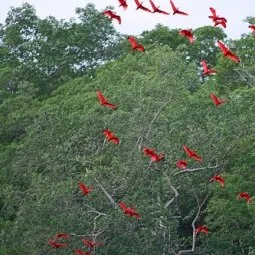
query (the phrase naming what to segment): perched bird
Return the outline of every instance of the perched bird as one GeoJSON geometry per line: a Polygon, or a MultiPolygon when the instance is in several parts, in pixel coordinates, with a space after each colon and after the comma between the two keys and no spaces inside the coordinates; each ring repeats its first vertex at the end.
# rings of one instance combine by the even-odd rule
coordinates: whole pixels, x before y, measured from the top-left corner
{"type": "Polygon", "coordinates": [[[176,165],[178,167],[176,168],[182,169],[182,170],[187,168],[187,163],[188,165],[187,161],[183,160],[179,160],[176,165]]]}
{"type": "Polygon", "coordinates": [[[117,109],[117,106],[114,104],[109,103],[108,101],[103,95],[101,91],[97,90],[97,96],[101,105],[103,105],[114,110],[117,109]]]}
{"type": "Polygon", "coordinates": [[[115,13],[110,10],[106,10],[102,13],[106,16],[108,16],[112,21],[112,19],[116,19],[120,25],[121,23],[121,17],[115,13]]]}
{"type": "Polygon", "coordinates": [[[224,188],[225,182],[223,178],[223,177],[220,176],[220,175],[216,175],[212,177],[209,182],[218,182],[221,186],[221,188],[224,188]]]}
{"type": "Polygon", "coordinates": [[[241,62],[240,61],[240,58],[236,55],[231,52],[221,41],[217,41],[218,46],[222,52],[224,56],[228,58],[237,63],[241,62]]]}
{"type": "Polygon", "coordinates": [[[124,10],[126,10],[128,6],[127,3],[127,1],[125,0],[118,0],[120,4],[119,7],[122,6],[124,10]]]}
{"type": "Polygon", "coordinates": [[[251,203],[252,201],[252,197],[246,192],[240,192],[237,197],[237,199],[245,198],[243,199],[245,199],[247,203],[251,203]]]}
{"type": "Polygon", "coordinates": [[[113,134],[109,129],[105,129],[107,130],[103,130],[103,133],[106,137],[108,141],[110,141],[115,144],[119,144],[120,141],[118,137],[113,134]]]}
{"type": "Polygon", "coordinates": [[[92,240],[82,239],[83,244],[88,247],[91,248],[92,248],[103,245],[103,243],[96,242],[92,240]]]}
{"type": "Polygon", "coordinates": [[[143,151],[145,155],[150,157],[152,162],[157,162],[163,159],[164,159],[164,154],[160,153],[162,154],[156,154],[155,150],[145,147],[144,146],[143,151]]]}
{"type": "Polygon", "coordinates": [[[199,233],[209,234],[209,231],[207,226],[203,225],[204,226],[200,226],[195,229],[195,234],[197,235],[199,233]]]}
{"type": "Polygon", "coordinates": [[[173,2],[174,1],[170,0],[170,3],[173,11],[173,15],[178,14],[184,15],[188,15],[188,14],[179,10],[179,8],[176,8],[176,7],[173,2]]]}
{"type": "Polygon", "coordinates": [[[202,158],[195,153],[196,152],[190,149],[190,148],[185,145],[183,145],[183,148],[188,157],[193,158],[194,160],[202,162],[202,158]]]}
{"type": "Polygon", "coordinates": [[[210,93],[210,96],[213,101],[213,103],[217,106],[226,102],[226,100],[219,99],[214,93],[210,93]]]}
{"type": "Polygon", "coordinates": [[[93,189],[93,186],[87,186],[83,183],[82,182],[78,182],[78,186],[82,192],[83,194],[83,195],[87,196],[93,189]]]}
{"type": "Polygon", "coordinates": [[[192,33],[192,29],[187,29],[185,30],[180,30],[179,33],[180,35],[185,37],[189,39],[188,40],[191,42],[189,43],[194,43],[194,38],[192,33]]]}
{"type": "Polygon", "coordinates": [[[143,46],[136,41],[134,37],[130,36],[129,35],[127,39],[129,40],[129,41],[131,45],[133,51],[134,50],[144,52],[145,50],[143,46]]]}
{"type": "Polygon", "coordinates": [[[137,6],[136,10],[140,9],[151,13],[151,10],[147,8],[142,5],[143,2],[140,3],[138,0],[135,0],[135,2],[137,6]]]}
{"type": "Polygon", "coordinates": [[[89,252],[85,252],[81,250],[83,249],[76,249],[73,251],[75,255],[91,255],[91,253],[89,252]]]}
{"type": "Polygon", "coordinates": [[[159,5],[157,8],[156,6],[153,2],[152,0],[149,0],[151,5],[153,9],[153,13],[157,12],[162,14],[169,15],[169,13],[159,9],[159,5]]]}
{"type": "Polygon", "coordinates": [[[59,243],[52,239],[51,239],[47,241],[49,242],[48,243],[52,248],[56,248],[56,249],[60,248],[64,248],[68,246],[66,243],[59,243]]]}
{"type": "Polygon", "coordinates": [[[118,202],[118,204],[121,208],[124,214],[127,215],[131,217],[135,217],[136,219],[140,219],[141,217],[141,215],[137,212],[135,208],[131,207],[127,207],[125,203],[123,202],[118,202]]]}
{"type": "Polygon", "coordinates": [[[202,60],[201,63],[203,70],[203,74],[204,76],[209,75],[216,74],[217,72],[217,71],[213,69],[209,69],[207,64],[205,60],[202,60]]]}
{"type": "Polygon", "coordinates": [[[248,27],[253,30],[252,32],[255,36],[255,25],[249,25],[248,27]]]}
{"type": "Polygon", "coordinates": [[[216,10],[212,7],[209,8],[212,13],[212,15],[208,17],[211,19],[215,22],[218,21],[222,21],[226,23],[227,23],[227,19],[223,17],[219,17],[216,13],[216,10]]]}

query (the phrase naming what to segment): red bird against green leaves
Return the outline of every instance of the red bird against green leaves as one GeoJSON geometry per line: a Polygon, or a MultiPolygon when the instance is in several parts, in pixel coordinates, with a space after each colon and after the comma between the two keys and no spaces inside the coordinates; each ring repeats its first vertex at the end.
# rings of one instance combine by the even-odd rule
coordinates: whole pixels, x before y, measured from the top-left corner
{"type": "Polygon", "coordinates": [[[219,175],[216,175],[212,177],[209,182],[218,182],[221,186],[221,188],[224,188],[225,184],[225,182],[224,178],[219,175]]]}
{"type": "Polygon", "coordinates": [[[138,43],[135,39],[135,38],[131,36],[127,36],[129,37],[127,38],[131,45],[133,51],[134,50],[143,52],[145,51],[145,47],[144,49],[143,45],[139,44],[138,43]]]}
{"type": "Polygon", "coordinates": [[[112,20],[113,19],[117,20],[120,25],[121,23],[121,17],[112,11],[110,10],[105,10],[103,13],[104,15],[108,17],[112,20]]]}
{"type": "Polygon", "coordinates": [[[103,134],[106,136],[107,140],[115,144],[119,144],[120,140],[117,136],[112,133],[109,129],[105,129],[107,130],[103,130],[103,134]]]}
{"type": "Polygon", "coordinates": [[[188,15],[188,14],[184,12],[179,10],[180,9],[176,7],[172,0],[170,0],[170,3],[173,11],[173,15],[177,14],[184,15],[188,15]]]}
{"type": "Polygon", "coordinates": [[[105,98],[100,90],[97,90],[97,96],[101,105],[105,106],[114,110],[117,109],[117,106],[114,104],[109,103],[107,99],[105,98]]]}
{"type": "Polygon", "coordinates": [[[164,159],[164,155],[163,153],[159,154],[156,153],[155,150],[150,148],[145,147],[144,146],[143,151],[146,156],[149,156],[152,162],[157,162],[163,159],[164,159]]]}
{"type": "Polygon", "coordinates": [[[221,41],[217,41],[218,46],[222,52],[224,56],[237,63],[239,63],[240,62],[240,58],[229,50],[221,41]]]}
{"type": "Polygon", "coordinates": [[[78,186],[81,191],[82,191],[83,195],[87,196],[93,189],[93,186],[87,186],[83,183],[82,182],[78,182],[78,186]]]}
{"type": "Polygon", "coordinates": [[[131,207],[127,207],[125,203],[123,202],[118,202],[118,204],[122,210],[125,216],[126,215],[131,217],[135,217],[136,219],[140,219],[141,217],[141,215],[137,212],[135,208],[131,207]]]}
{"type": "Polygon", "coordinates": [[[185,145],[183,145],[183,149],[187,155],[189,157],[194,159],[194,160],[202,162],[202,157],[198,156],[195,151],[191,150],[190,148],[185,145]]]}
{"type": "Polygon", "coordinates": [[[209,69],[207,64],[205,60],[202,60],[201,63],[203,70],[203,74],[204,76],[209,75],[216,74],[217,72],[217,71],[213,69],[209,69]]]}
{"type": "Polygon", "coordinates": [[[194,37],[192,33],[192,29],[183,29],[185,30],[180,30],[179,33],[180,35],[187,38],[191,44],[194,43],[194,37]]]}
{"type": "Polygon", "coordinates": [[[252,197],[246,192],[240,192],[237,197],[237,199],[245,198],[243,199],[245,199],[247,203],[251,203],[252,201],[252,197]]]}
{"type": "Polygon", "coordinates": [[[195,233],[196,235],[200,233],[203,233],[207,235],[208,233],[209,235],[209,230],[207,226],[205,225],[201,226],[200,226],[195,229],[195,233]]]}
{"type": "Polygon", "coordinates": [[[53,248],[57,248],[55,249],[61,248],[65,248],[69,245],[66,243],[60,243],[54,240],[55,239],[50,239],[49,241],[48,239],[48,244],[53,248]]]}
{"type": "Polygon", "coordinates": [[[217,106],[226,102],[226,100],[223,100],[217,97],[214,93],[210,93],[210,96],[213,101],[213,103],[217,106]]]}
{"type": "Polygon", "coordinates": [[[177,167],[178,168],[182,170],[186,169],[187,167],[187,163],[188,165],[187,161],[183,160],[179,160],[176,165],[177,167]]]}

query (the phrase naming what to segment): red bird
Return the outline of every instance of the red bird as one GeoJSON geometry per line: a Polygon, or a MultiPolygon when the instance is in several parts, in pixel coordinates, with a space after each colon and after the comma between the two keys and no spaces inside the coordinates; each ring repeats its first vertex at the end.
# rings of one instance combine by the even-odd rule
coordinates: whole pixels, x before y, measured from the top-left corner
{"type": "Polygon", "coordinates": [[[226,102],[226,100],[222,100],[217,97],[214,93],[211,93],[210,96],[216,106],[220,105],[221,104],[226,102]]]}
{"type": "Polygon", "coordinates": [[[216,14],[216,10],[213,8],[211,7],[209,8],[212,13],[212,14],[213,15],[208,17],[214,21],[214,22],[218,21],[222,21],[226,23],[227,23],[227,19],[223,18],[225,17],[220,17],[216,14]]]}
{"type": "Polygon", "coordinates": [[[253,30],[252,32],[255,36],[255,25],[249,25],[249,28],[253,30]]]}
{"type": "Polygon", "coordinates": [[[119,7],[122,6],[124,9],[125,11],[127,9],[128,5],[127,6],[127,1],[125,0],[118,0],[120,4],[119,7]]]}
{"type": "Polygon", "coordinates": [[[186,13],[181,11],[180,12],[178,7],[177,9],[173,2],[174,1],[170,0],[170,3],[173,10],[173,15],[178,14],[185,15],[189,15],[186,13]]]}
{"type": "Polygon", "coordinates": [[[138,213],[137,213],[135,208],[131,207],[127,207],[125,203],[123,202],[118,202],[118,203],[122,210],[125,215],[127,215],[131,217],[135,217],[136,219],[140,219],[141,217],[142,216],[138,213]]]}
{"type": "Polygon", "coordinates": [[[103,95],[101,91],[97,90],[97,96],[101,105],[103,105],[114,110],[117,109],[117,106],[114,104],[109,103],[108,101],[103,95]]]}
{"type": "Polygon", "coordinates": [[[192,33],[192,29],[188,29],[186,30],[180,30],[179,33],[181,36],[187,37],[190,42],[190,43],[194,43],[194,38],[192,33]]]}
{"type": "Polygon", "coordinates": [[[182,169],[182,170],[187,168],[187,161],[183,160],[179,160],[176,165],[178,167],[176,168],[182,169]]]}
{"type": "Polygon", "coordinates": [[[70,239],[71,238],[69,234],[63,233],[57,233],[54,238],[54,240],[59,239],[70,239]]]}
{"type": "Polygon", "coordinates": [[[127,39],[129,40],[129,41],[131,45],[133,51],[134,50],[135,50],[143,52],[145,51],[144,47],[136,41],[134,37],[130,36],[129,35],[127,39]]]}
{"type": "Polygon", "coordinates": [[[75,255],[91,255],[91,253],[89,252],[85,252],[80,249],[77,249],[73,251],[75,255]]]}
{"type": "Polygon", "coordinates": [[[164,154],[160,153],[162,154],[156,154],[155,150],[145,147],[144,146],[143,151],[145,155],[150,157],[152,162],[157,162],[163,159],[164,159],[164,154]]]}
{"type": "Polygon", "coordinates": [[[107,140],[113,142],[115,144],[119,144],[120,141],[118,137],[113,134],[108,128],[107,130],[103,130],[103,134],[106,136],[107,140]]]}
{"type": "Polygon", "coordinates": [[[115,13],[110,10],[107,10],[102,13],[106,16],[108,16],[112,21],[112,19],[116,19],[120,25],[121,23],[121,17],[120,16],[115,14],[115,13]]]}
{"type": "Polygon", "coordinates": [[[203,74],[204,76],[209,75],[216,74],[217,72],[217,71],[213,69],[209,69],[207,64],[205,60],[203,60],[202,59],[201,64],[203,68],[203,74]]]}
{"type": "Polygon", "coordinates": [[[195,153],[195,151],[193,151],[185,145],[183,145],[183,148],[188,157],[193,158],[194,160],[202,162],[202,158],[195,153]]]}
{"type": "Polygon", "coordinates": [[[225,182],[223,178],[223,177],[220,176],[220,175],[217,175],[213,176],[210,180],[210,182],[218,182],[221,186],[221,188],[224,188],[225,182]]]}
{"type": "Polygon", "coordinates": [[[216,26],[220,25],[225,28],[226,28],[226,22],[219,20],[215,21],[214,24],[215,28],[216,26]]]}
{"type": "Polygon", "coordinates": [[[236,55],[231,52],[221,41],[217,41],[218,46],[222,52],[224,56],[228,58],[237,63],[241,62],[240,61],[240,58],[236,55]]]}
{"type": "Polygon", "coordinates": [[[138,0],[135,0],[135,2],[137,6],[136,10],[140,9],[148,12],[151,12],[151,10],[147,8],[142,5],[143,2],[140,3],[138,0]]]}
{"type": "Polygon", "coordinates": [[[151,5],[153,9],[153,13],[157,12],[162,14],[169,15],[169,13],[159,9],[159,5],[157,8],[155,5],[152,1],[153,0],[149,0],[151,5]]]}
{"type": "Polygon", "coordinates": [[[246,192],[240,192],[238,195],[237,199],[245,198],[243,199],[245,199],[247,203],[251,203],[252,201],[252,197],[246,192]]]}
{"type": "Polygon", "coordinates": [[[78,186],[82,192],[83,194],[83,195],[87,196],[93,189],[93,186],[87,186],[83,183],[82,182],[78,182],[78,186]]]}
{"type": "Polygon", "coordinates": [[[92,248],[103,245],[103,243],[96,242],[92,240],[82,239],[83,244],[88,247],[91,248],[92,248]]]}
{"type": "Polygon", "coordinates": [[[209,231],[207,226],[203,225],[204,226],[200,226],[195,229],[195,234],[201,233],[208,234],[209,234],[209,231]]]}
{"type": "Polygon", "coordinates": [[[57,248],[55,249],[60,248],[64,248],[68,246],[66,243],[59,243],[54,240],[50,239],[49,241],[48,239],[48,244],[53,248],[57,248]]]}

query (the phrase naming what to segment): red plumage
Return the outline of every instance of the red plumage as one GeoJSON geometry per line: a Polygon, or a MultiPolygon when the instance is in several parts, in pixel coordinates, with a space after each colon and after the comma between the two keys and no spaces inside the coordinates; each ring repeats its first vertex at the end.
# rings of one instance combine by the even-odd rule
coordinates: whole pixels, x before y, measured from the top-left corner
{"type": "Polygon", "coordinates": [[[240,58],[236,55],[231,52],[221,41],[217,41],[218,46],[222,52],[224,56],[237,63],[241,62],[240,61],[240,58]]]}
{"type": "Polygon", "coordinates": [[[145,147],[144,146],[143,151],[145,155],[150,157],[152,162],[157,162],[163,159],[164,159],[164,154],[160,153],[162,154],[158,154],[155,152],[156,151],[150,148],[145,147]]]}
{"type": "Polygon", "coordinates": [[[118,0],[120,4],[119,7],[122,6],[124,9],[125,11],[127,9],[128,5],[127,6],[127,1],[125,0],[118,0]]]}
{"type": "Polygon", "coordinates": [[[106,136],[107,140],[115,144],[119,144],[120,140],[117,136],[112,133],[109,129],[105,129],[107,130],[103,130],[103,134],[106,136]]]}
{"type": "Polygon", "coordinates": [[[129,41],[133,50],[144,52],[145,50],[143,46],[136,41],[134,37],[130,36],[129,35],[127,39],[129,40],[129,41]]]}
{"type": "Polygon", "coordinates": [[[149,0],[151,5],[153,9],[153,13],[157,12],[162,14],[169,15],[169,13],[159,9],[159,7],[156,7],[156,6],[153,2],[152,0],[149,0]]]}
{"type": "Polygon", "coordinates": [[[76,249],[73,251],[75,255],[91,255],[91,253],[89,252],[85,252],[81,250],[83,249],[76,249]]]}
{"type": "Polygon", "coordinates": [[[187,163],[188,165],[187,161],[183,160],[179,160],[176,165],[177,167],[178,168],[182,170],[187,168],[187,163]]]}
{"type": "Polygon", "coordinates": [[[217,72],[217,71],[213,69],[209,69],[207,64],[205,60],[203,60],[202,59],[201,64],[203,68],[203,74],[204,76],[209,75],[216,74],[217,72]]]}
{"type": "Polygon", "coordinates": [[[225,182],[224,178],[219,175],[217,175],[213,176],[210,180],[210,182],[218,182],[221,186],[221,188],[224,188],[225,184],[225,182]]]}
{"type": "Polygon", "coordinates": [[[114,104],[109,103],[107,99],[105,98],[100,90],[97,90],[97,96],[100,103],[100,104],[112,109],[113,110],[117,109],[117,106],[114,104]]]}
{"type": "Polygon", "coordinates": [[[109,10],[106,10],[102,13],[106,16],[107,16],[112,20],[113,19],[117,20],[120,25],[121,23],[121,17],[120,16],[115,14],[113,11],[109,10]]]}
{"type": "Polygon", "coordinates": [[[138,9],[136,10],[140,9],[147,12],[151,12],[151,10],[147,8],[142,5],[143,2],[140,3],[138,0],[135,0],[135,3],[137,7],[136,9],[138,9]]]}
{"type": "Polygon", "coordinates": [[[199,233],[203,233],[207,235],[208,233],[209,235],[209,230],[207,226],[205,225],[201,226],[200,226],[195,229],[195,234],[197,235],[199,233]]]}
{"type": "Polygon", "coordinates": [[[196,154],[196,152],[192,150],[188,147],[185,145],[183,145],[183,148],[188,157],[193,158],[194,160],[202,162],[202,158],[196,154]]]}
{"type": "Polygon", "coordinates": [[[83,194],[83,195],[87,196],[93,189],[93,186],[87,186],[83,183],[82,182],[78,182],[78,186],[82,192],[83,194]]]}
{"type": "Polygon", "coordinates": [[[173,11],[173,15],[177,14],[184,15],[188,15],[188,14],[184,12],[179,10],[179,8],[176,8],[176,7],[173,2],[174,1],[170,0],[170,3],[173,11]]]}
{"type": "Polygon", "coordinates": [[[140,219],[141,217],[141,215],[137,212],[135,208],[131,207],[127,207],[125,203],[123,202],[118,202],[118,204],[121,208],[125,216],[126,215],[131,217],[135,217],[136,219],[140,219]]]}
{"type": "Polygon", "coordinates": [[[252,201],[252,197],[246,192],[240,192],[237,197],[237,199],[245,198],[243,199],[245,199],[247,203],[251,203],[252,201]]]}
{"type": "Polygon", "coordinates": [[[226,102],[226,100],[219,99],[214,93],[210,93],[210,96],[216,106],[217,106],[226,102]]]}
{"type": "Polygon", "coordinates": [[[103,243],[96,242],[92,240],[84,239],[82,239],[83,244],[88,247],[91,248],[92,248],[103,245],[103,243]]]}
{"type": "Polygon", "coordinates": [[[189,39],[188,40],[191,42],[189,43],[194,43],[194,38],[192,33],[192,29],[183,29],[185,30],[180,30],[179,33],[180,35],[185,37],[189,39]]]}
{"type": "Polygon", "coordinates": [[[47,241],[49,242],[48,243],[52,248],[56,248],[56,249],[60,248],[64,248],[68,246],[66,243],[61,243],[54,241],[56,240],[51,239],[47,241]]]}

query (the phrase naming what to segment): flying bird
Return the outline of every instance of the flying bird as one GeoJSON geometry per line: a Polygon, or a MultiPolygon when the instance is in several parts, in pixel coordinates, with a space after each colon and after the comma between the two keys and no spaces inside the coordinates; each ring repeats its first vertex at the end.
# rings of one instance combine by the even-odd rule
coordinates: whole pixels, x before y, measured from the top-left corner
{"type": "Polygon", "coordinates": [[[139,2],[138,0],[135,0],[135,2],[137,6],[136,10],[140,9],[151,13],[151,10],[147,8],[142,5],[143,2],[139,2]]]}
{"type": "Polygon", "coordinates": [[[240,61],[240,58],[236,55],[231,52],[221,41],[217,41],[218,46],[222,52],[224,56],[237,63],[241,62],[240,61]]]}
{"type": "Polygon", "coordinates": [[[108,101],[103,95],[101,91],[97,90],[97,96],[101,105],[105,106],[114,110],[117,109],[117,106],[114,104],[109,103],[108,101]]]}
{"type": "Polygon", "coordinates": [[[212,15],[208,17],[211,19],[215,22],[218,21],[222,21],[226,23],[227,23],[227,19],[223,17],[219,17],[216,13],[216,10],[212,7],[209,8],[212,13],[212,15]]]}
{"type": "Polygon", "coordinates": [[[193,158],[194,160],[202,162],[202,158],[196,154],[196,152],[192,150],[188,147],[185,145],[183,145],[183,148],[188,157],[193,158]]]}
{"type": "Polygon", "coordinates": [[[82,239],[83,244],[88,247],[91,248],[92,248],[103,245],[103,243],[96,242],[92,240],[82,239]]]}
{"type": "Polygon", "coordinates": [[[159,154],[156,154],[155,150],[145,147],[144,146],[143,151],[145,155],[150,157],[152,162],[157,162],[163,159],[164,159],[164,155],[163,153],[159,154]]]}
{"type": "Polygon", "coordinates": [[[226,22],[225,22],[221,20],[218,20],[214,22],[214,26],[216,27],[216,26],[220,25],[225,28],[226,28],[226,22]]]}
{"type": "Polygon", "coordinates": [[[201,63],[203,70],[203,74],[204,76],[209,75],[216,74],[217,72],[217,71],[213,69],[209,69],[207,64],[205,60],[202,60],[201,63]]]}
{"type": "Polygon", "coordinates": [[[184,15],[188,15],[188,14],[179,10],[179,8],[176,8],[176,7],[173,2],[174,1],[170,0],[170,3],[173,11],[173,15],[178,14],[184,15]]]}
{"type": "Polygon", "coordinates": [[[130,36],[129,35],[127,39],[129,40],[129,41],[131,45],[133,51],[134,50],[144,52],[145,50],[143,46],[144,45],[138,44],[138,43],[135,39],[134,37],[130,36]]]}
{"type": "Polygon", "coordinates": [[[151,5],[153,9],[153,13],[157,12],[162,14],[169,15],[169,13],[159,9],[159,5],[157,8],[156,6],[153,2],[152,0],[149,0],[151,5]]]}
{"type": "Polygon", "coordinates": [[[106,10],[102,13],[106,16],[107,16],[112,20],[113,19],[117,20],[120,25],[121,23],[121,17],[115,13],[110,10],[106,10]]]}
{"type": "Polygon", "coordinates": [[[185,37],[189,39],[188,40],[191,42],[189,43],[194,43],[194,38],[192,33],[192,29],[185,29],[187,30],[183,29],[185,30],[180,30],[179,33],[180,35],[185,37]]]}
{"type": "Polygon", "coordinates": [[[220,175],[216,175],[212,177],[209,182],[218,182],[221,186],[221,188],[224,188],[225,182],[223,178],[223,177],[220,176],[220,175]]]}
{"type": "Polygon", "coordinates": [[[107,130],[103,130],[103,133],[106,137],[108,141],[110,141],[115,144],[119,144],[120,140],[117,136],[112,133],[109,129],[105,129],[107,130]]]}
{"type": "Polygon", "coordinates": [[[124,10],[126,10],[128,6],[127,3],[127,1],[125,0],[118,0],[120,4],[119,7],[122,6],[124,10]]]}
{"type": "Polygon", "coordinates": [[[127,207],[125,203],[123,202],[118,202],[118,204],[122,210],[124,214],[129,216],[131,217],[135,217],[136,219],[140,219],[141,217],[141,215],[137,212],[135,208],[131,207],[127,207]]]}
{"type": "Polygon", "coordinates": [[[187,163],[188,165],[187,161],[183,160],[179,160],[176,165],[178,167],[176,168],[182,169],[182,170],[187,168],[187,163]]]}
{"type": "Polygon", "coordinates": [[[255,36],[255,25],[249,25],[248,27],[253,30],[252,32],[255,36]]]}
{"type": "Polygon", "coordinates": [[[205,225],[201,226],[200,226],[195,229],[195,234],[197,235],[199,233],[209,234],[209,230],[207,226],[205,225]]]}
{"type": "Polygon", "coordinates": [[[76,249],[73,251],[75,255],[91,255],[91,253],[89,252],[85,252],[81,250],[83,249],[76,249]]]}
{"type": "Polygon", "coordinates": [[[219,99],[214,93],[210,93],[210,96],[213,101],[213,103],[217,106],[226,102],[226,100],[219,99]]]}
{"type": "Polygon", "coordinates": [[[83,183],[82,182],[78,182],[78,186],[82,192],[83,194],[83,195],[87,196],[93,189],[93,186],[87,186],[83,183]]]}
{"type": "Polygon", "coordinates": [[[252,201],[252,197],[246,192],[240,192],[237,197],[237,199],[245,198],[243,199],[245,199],[247,203],[251,203],[252,201]]]}
{"type": "Polygon", "coordinates": [[[68,246],[66,243],[59,243],[54,240],[50,239],[49,241],[48,239],[48,243],[52,248],[56,248],[56,249],[60,248],[64,248],[68,246]]]}

